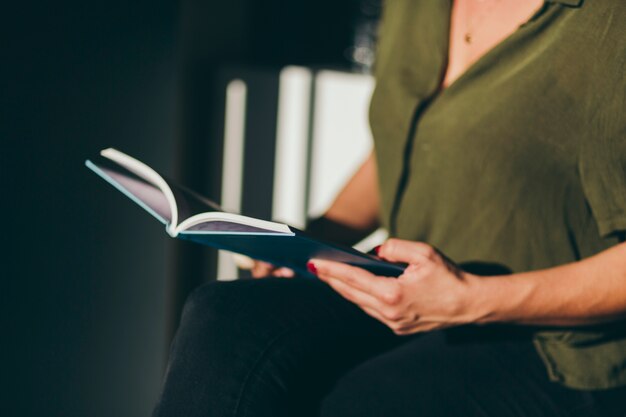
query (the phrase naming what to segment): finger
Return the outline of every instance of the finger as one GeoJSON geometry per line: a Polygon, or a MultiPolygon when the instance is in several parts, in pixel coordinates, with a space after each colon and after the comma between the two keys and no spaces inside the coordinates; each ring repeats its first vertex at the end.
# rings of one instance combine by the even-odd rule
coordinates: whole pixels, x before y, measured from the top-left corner
{"type": "Polygon", "coordinates": [[[365,293],[354,288],[335,278],[327,278],[326,281],[330,287],[346,299],[352,302],[362,308],[368,308],[377,312],[378,316],[383,317],[381,311],[384,307],[379,300],[369,294],[365,293]]]}
{"type": "Polygon", "coordinates": [[[430,273],[429,269],[425,267],[426,262],[421,263],[412,263],[406,267],[402,274],[397,278],[400,280],[407,278],[424,277],[430,273]]]}
{"type": "Polygon", "coordinates": [[[404,324],[390,320],[375,310],[371,309],[367,307],[359,306],[363,311],[369,315],[382,323],[390,329],[394,333],[399,336],[412,334],[418,332],[419,327],[414,324],[404,324]]]}
{"type": "Polygon", "coordinates": [[[251,271],[252,277],[256,278],[260,278],[269,276],[275,268],[274,266],[268,263],[260,261],[256,261],[251,271]]]}
{"type": "Polygon", "coordinates": [[[293,270],[289,268],[284,267],[280,267],[282,268],[275,269],[272,273],[273,276],[285,278],[291,278],[295,276],[295,274],[293,270]]]}
{"type": "Polygon", "coordinates": [[[254,266],[255,262],[256,261],[251,258],[247,256],[235,253],[231,253],[233,258],[234,262],[239,269],[246,270],[251,270],[254,266]]]}
{"type": "Polygon", "coordinates": [[[397,335],[408,335],[422,331],[426,331],[441,327],[440,323],[427,323],[423,324],[418,322],[418,324],[412,323],[403,324],[400,322],[395,322],[388,319],[377,311],[368,307],[359,306],[364,312],[385,325],[394,333],[397,335]]]}
{"type": "Polygon", "coordinates": [[[359,306],[365,313],[382,323],[388,327],[389,327],[389,325],[388,320],[377,311],[371,308],[364,306],[359,306]]]}
{"type": "Polygon", "coordinates": [[[404,326],[397,328],[394,332],[398,335],[408,335],[412,334],[421,333],[442,329],[451,326],[442,324],[441,322],[417,322],[419,323],[408,326],[404,326]]]}
{"type": "Polygon", "coordinates": [[[417,264],[436,260],[439,256],[439,254],[435,248],[423,242],[417,242],[398,239],[389,239],[380,246],[378,250],[378,256],[392,262],[402,262],[412,264],[417,264]]]}
{"type": "Polygon", "coordinates": [[[370,295],[385,303],[392,304],[399,302],[400,295],[400,288],[397,281],[389,278],[377,276],[361,268],[355,267],[344,263],[312,259],[310,262],[314,265],[317,275],[324,280],[331,277],[340,281],[360,291],[370,295]]]}

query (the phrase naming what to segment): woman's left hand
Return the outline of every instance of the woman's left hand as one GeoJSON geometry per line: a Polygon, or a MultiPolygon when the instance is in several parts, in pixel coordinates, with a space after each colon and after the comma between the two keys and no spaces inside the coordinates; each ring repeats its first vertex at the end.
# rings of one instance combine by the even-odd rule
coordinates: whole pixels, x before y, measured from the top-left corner
{"type": "Polygon", "coordinates": [[[403,262],[409,264],[405,271],[397,279],[377,276],[363,269],[342,263],[312,259],[309,266],[314,273],[346,299],[356,304],[368,314],[386,325],[399,335],[404,335],[470,323],[476,323],[487,314],[479,296],[481,278],[461,270],[431,246],[424,243],[395,239],[390,239],[378,248],[378,256],[391,262],[403,262]]]}

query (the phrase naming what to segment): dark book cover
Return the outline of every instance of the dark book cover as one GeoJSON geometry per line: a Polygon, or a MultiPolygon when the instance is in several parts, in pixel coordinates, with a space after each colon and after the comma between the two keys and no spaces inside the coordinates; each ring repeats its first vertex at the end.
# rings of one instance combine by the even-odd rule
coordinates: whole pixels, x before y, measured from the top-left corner
{"type": "Polygon", "coordinates": [[[284,224],[225,212],[218,205],[206,198],[162,176],[145,164],[115,149],[109,148],[102,151],[99,156],[86,161],[86,166],[143,208],[165,226],[167,232],[170,236],[245,255],[251,258],[268,262],[278,266],[292,268],[298,275],[313,277],[306,269],[306,263],[313,258],[337,261],[360,267],[378,275],[396,277],[403,272],[404,266],[387,262],[373,255],[361,252],[353,248],[314,238],[305,232],[284,224]]]}

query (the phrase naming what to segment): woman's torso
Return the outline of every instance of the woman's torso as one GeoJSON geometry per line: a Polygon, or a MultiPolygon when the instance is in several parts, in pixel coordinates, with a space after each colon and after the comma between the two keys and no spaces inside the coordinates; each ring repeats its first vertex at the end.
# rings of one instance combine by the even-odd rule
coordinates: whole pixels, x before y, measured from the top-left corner
{"type": "MultiPolygon", "coordinates": [[[[456,261],[496,263],[518,272],[555,266],[592,255],[618,242],[611,233],[626,225],[625,133],[624,76],[626,7],[607,0],[564,0],[547,4],[525,24],[475,62],[442,92],[440,88],[447,66],[451,1],[390,0],[386,5],[376,66],[377,85],[372,101],[370,116],[379,170],[383,220],[394,236],[431,243],[456,261]]],[[[626,340],[620,345],[614,341],[624,329],[587,333],[558,332],[541,334],[537,340],[553,378],[577,387],[599,387],[626,383],[626,340]],[[583,363],[595,360],[595,372],[583,363]],[[607,359],[597,362],[599,355],[607,359]]]]}

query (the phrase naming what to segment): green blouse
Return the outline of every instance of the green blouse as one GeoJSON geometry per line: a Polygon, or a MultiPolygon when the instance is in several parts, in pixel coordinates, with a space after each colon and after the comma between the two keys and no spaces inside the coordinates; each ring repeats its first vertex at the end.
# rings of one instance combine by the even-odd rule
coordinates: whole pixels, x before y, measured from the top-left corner
{"type": "MultiPolygon", "coordinates": [[[[381,191],[383,222],[393,236],[430,243],[459,263],[475,261],[501,264],[516,272],[547,268],[588,257],[619,243],[618,235],[626,229],[626,0],[549,0],[529,21],[484,56],[444,91],[440,88],[447,60],[451,0],[386,0],[375,70],[377,82],[370,109],[370,122],[375,141],[381,191]]],[[[543,331],[536,334],[535,343],[552,379],[574,388],[595,389],[626,385],[626,321],[601,326],[543,331]]]]}

